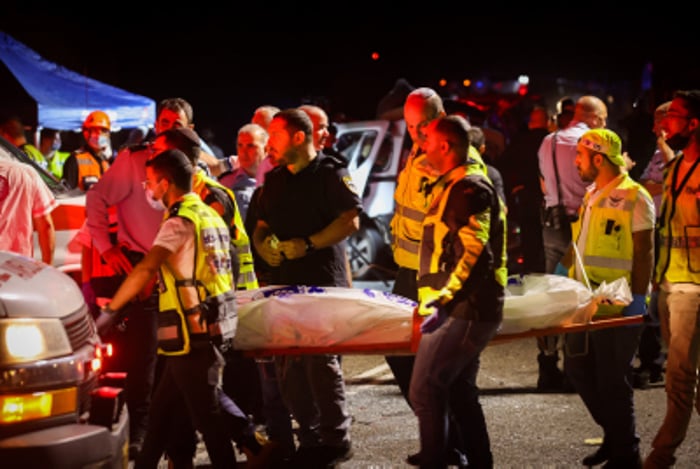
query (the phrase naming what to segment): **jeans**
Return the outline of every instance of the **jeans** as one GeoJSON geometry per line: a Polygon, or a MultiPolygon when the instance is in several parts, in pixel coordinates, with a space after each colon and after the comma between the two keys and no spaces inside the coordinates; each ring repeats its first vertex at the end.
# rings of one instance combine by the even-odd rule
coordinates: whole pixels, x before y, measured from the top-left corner
{"type": "Polygon", "coordinates": [[[351,418],[346,409],[346,402],[344,378],[336,355],[304,355],[300,356],[286,356],[276,357],[277,374],[281,392],[287,406],[299,425],[298,434],[300,447],[329,446],[347,446],[350,442],[349,430],[351,422],[351,418]]]}
{"type": "Polygon", "coordinates": [[[698,370],[700,359],[700,295],[696,292],[667,292],[660,290],[659,295],[658,308],[662,337],[667,346],[667,355],[665,381],[665,388],[667,396],[665,418],[652,443],[652,451],[645,462],[645,468],[670,467],[675,461],[674,452],[685,439],[693,408],[700,414],[700,396],[698,392],[698,370]]]}
{"type": "Polygon", "coordinates": [[[465,444],[470,467],[491,467],[493,463],[486,424],[478,397],[477,378],[480,354],[498,329],[499,322],[478,322],[459,318],[449,317],[436,331],[422,335],[418,348],[410,388],[410,400],[419,425],[420,443],[421,467],[445,468],[448,445],[448,427],[451,418],[464,437],[469,437],[465,444]]]}
{"type": "Polygon", "coordinates": [[[634,408],[634,393],[631,381],[632,362],[637,348],[642,326],[616,327],[586,332],[566,334],[565,339],[565,368],[567,376],[582,400],[594,421],[603,428],[605,444],[611,449],[611,458],[623,460],[635,456],[639,451],[639,437],[636,432],[636,422],[634,408]]]}

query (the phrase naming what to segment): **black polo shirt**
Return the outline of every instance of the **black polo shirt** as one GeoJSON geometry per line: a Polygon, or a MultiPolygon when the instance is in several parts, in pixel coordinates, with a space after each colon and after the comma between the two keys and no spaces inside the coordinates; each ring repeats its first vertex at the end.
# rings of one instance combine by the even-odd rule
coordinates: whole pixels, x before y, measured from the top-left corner
{"type": "MultiPolygon", "coordinates": [[[[267,173],[258,206],[258,218],[265,221],[271,228],[273,233],[282,241],[294,238],[301,238],[313,235],[327,226],[343,212],[355,208],[362,211],[361,199],[356,193],[347,169],[337,161],[327,156],[319,155],[310,164],[297,174],[293,174],[284,166],[280,166],[267,173]]],[[[347,281],[345,255],[345,241],[332,246],[315,250],[298,259],[283,261],[280,267],[280,283],[285,284],[332,286],[348,286],[347,281]]]]}

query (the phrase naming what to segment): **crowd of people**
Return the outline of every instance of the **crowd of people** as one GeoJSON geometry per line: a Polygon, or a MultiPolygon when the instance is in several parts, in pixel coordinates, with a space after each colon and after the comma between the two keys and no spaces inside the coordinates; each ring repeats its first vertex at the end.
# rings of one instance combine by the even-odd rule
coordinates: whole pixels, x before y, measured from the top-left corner
{"type": "MultiPolygon", "coordinates": [[[[645,319],[632,325],[537,338],[540,392],[576,392],[604,435],[601,446],[581,463],[612,468],[671,467],[698,398],[700,255],[700,170],[700,90],[680,90],[657,108],[652,129],[658,145],[638,179],[630,174],[634,156],[623,152],[623,139],[608,127],[606,102],[593,95],[559,101],[555,122],[543,107],[533,107],[527,128],[509,138],[496,162],[489,153],[484,130],[461,115],[447,113],[441,96],[432,88],[407,89],[399,111],[413,144],[397,180],[391,246],[397,269],[392,292],[415,301],[422,334],[416,354],[385,356],[399,389],[418,420],[420,450],[405,461],[420,468],[493,467],[489,435],[476,384],[481,353],[501,325],[507,282],[507,216],[518,221],[523,239],[523,272],[568,276],[593,287],[624,277],[633,295],[627,306],[599,305],[596,315],[640,316],[645,319]],[[644,462],[635,423],[634,388],[666,380],[667,412],[644,462]]],[[[214,155],[195,129],[192,106],[180,97],[160,101],[153,133],[113,151],[109,115],[97,109],[89,114],[82,127],[83,146],[73,152],[62,152],[59,131],[42,131],[38,149],[27,140],[19,118],[0,121],[0,134],[72,188],[86,192],[86,221],[77,238],[83,246],[82,290],[102,335],[121,352],[112,367],[126,373],[126,403],[130,417],[129,457],[140,468],[155,468],[164,455],[174,467],[191,467],[199,432],[214,468],[233,467],[237,452],[244,453],[249,467],[326,467],[352,458],[351,424],[340,356],[333,353],[249,359],[232,346],[237,324],[235,292],[275,284],[352,287],[344,240],[359,229],[362,200],[353,187],[343,155],[327,147],[333,126],[323,108],[309,104],[287,109],[261,105],[236,134],[236,156],[214,155]]],[[[55,237],[51,213],[57,202],[30,166],[0,160],[0,248],[33,256],[32,234],[37,230],[43,262],[52,263],[55,237]]]]}

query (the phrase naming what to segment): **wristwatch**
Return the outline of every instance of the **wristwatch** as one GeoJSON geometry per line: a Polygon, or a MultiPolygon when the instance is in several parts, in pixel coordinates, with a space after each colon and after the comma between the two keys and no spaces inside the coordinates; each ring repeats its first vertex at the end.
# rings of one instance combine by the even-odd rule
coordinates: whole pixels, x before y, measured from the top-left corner
{"type": "Polygon", "coordinates": [[[309,237],[305,237],[303,238],[306,246],[306,253],[308,253],[315,250],[315,247],[313,243],[310,239],[309,237]]]}
{"type": "Polygon", "coordinates": [[[100,308],[100,311],[106,313],[104,314],[112,315],[116,314],[117,311],[116,311],[111,308],[109,303],[107,304],[106,304],[100,308]]]}

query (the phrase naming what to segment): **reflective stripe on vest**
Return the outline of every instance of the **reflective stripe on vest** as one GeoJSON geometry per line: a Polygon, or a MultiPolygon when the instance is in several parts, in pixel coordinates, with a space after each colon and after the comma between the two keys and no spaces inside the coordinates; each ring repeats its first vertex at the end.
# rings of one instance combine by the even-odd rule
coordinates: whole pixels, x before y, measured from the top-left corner
{"type": "MultiPolygon", "coordinates": [[[[644,188],[625,174],[621,174],[604,188],[593,206],[593,210],[586,210],[584,216],[588,218],[588,230],[582,255],[582,259],[587,276],[592,284],[600,284],[604,281],[611,282],[623,276],[630,283],[633,264],[634,247],[632,233],[633,211],[637,200],[644,188]]],[[[585,217],[581,217],[572,224],[572,238],[574,242],[578,242],[585,217]]],[[[591,193],[587,192],[581,205],[585,208],[588,204],[591,193]]]]}
{"type": "Polygon", "coordinates": [[[251,290],[259,288],[259,284],[255,273],[253,256],[249,237],[245,229],[244,223],[239,211],[235,196],[232,190],[213,179],[206,176],[203,171],[199,170],[194,174],[193,191],[197,192],[203,201],[206,197],[207,186],[213,186],[225,191],[232,203],[234,210],[232,222],[232,226],[230,227],[232,244],[236,247],[236,252],[239,262],[239,275],[237,281],[236,288],[242,290],[251,290]]]}
{"type": "Polygon", "coordinates": [[[232,340],[235,330],[235,298],[233,291],[230,252],[229,246],[230,240],[229,229],[215,210],[203,203],[197,194],[190,193],[184,196],[173,216],[180,216],[189,220],[194,224],[196,241],[194,269],[192,277],[187,279],[176,279],[170,269],[165,266],[161,267],[161,290],[159,298],[158,329],[158,353],[165,355],[183,355],[190,352],[191,335],[208,333],[211,340],[232,340]],[[231,301],[232,305],[230,317],[220,317],[210,314],[206,317],[211,323],[202,321],[202,303],[207,302],[212,298],[221,298],[221,302],[231,301]],[[184,310],[181,292],[183,288],[195,289],[194,293],[188,297],[198,298],[200,302],[184,310]],[[221,325],[215,324],[212,318],[223,321],[221,325]],[[216,336],[211,333],[217,334],[223,332],[226,336],[216,336]]]}

